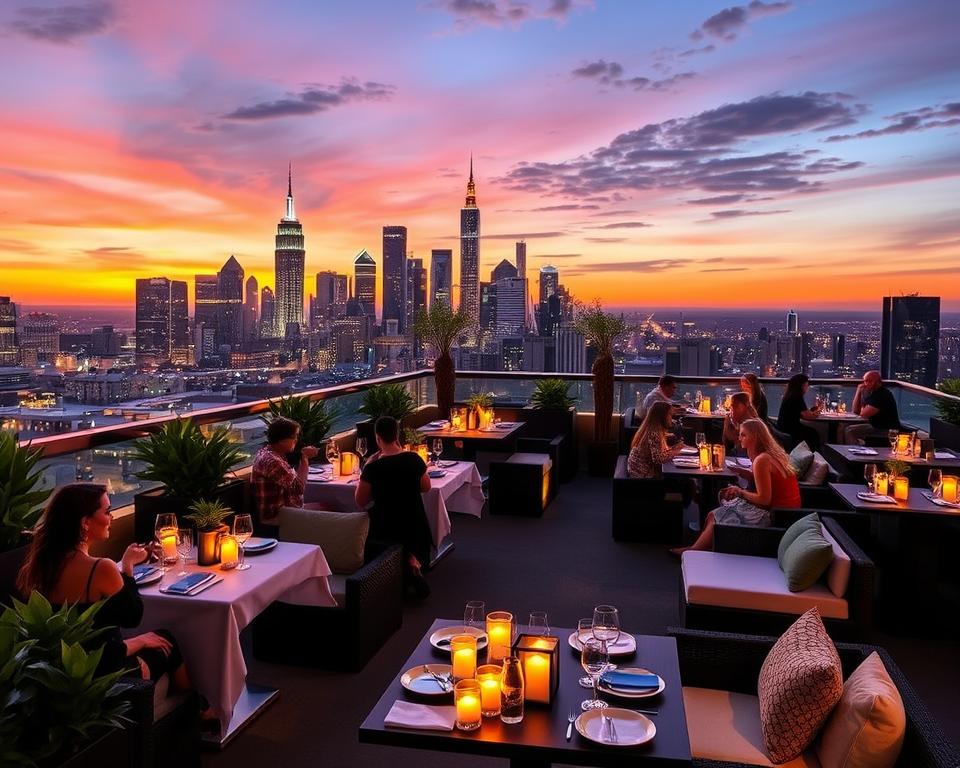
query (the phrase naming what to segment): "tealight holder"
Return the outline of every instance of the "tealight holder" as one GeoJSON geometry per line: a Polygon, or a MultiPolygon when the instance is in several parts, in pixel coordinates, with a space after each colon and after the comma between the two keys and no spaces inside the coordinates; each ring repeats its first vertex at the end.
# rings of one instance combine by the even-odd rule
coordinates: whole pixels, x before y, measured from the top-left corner
{"type": "Polygon", "coordinates": [[[175,564],[178,559],[177,543],[178,531],[176,528],[161,528],[158,535],[161,551],[161,557],[163,565],[168,565],[175,564]]]}
{"type": "Polygon", "coordinates": [[[349,476],[359,469],[359,458],[357,454],[349,451],[345,451],[340,454],[339,465],[339,474],[342,476],[349,476]]]}
{"type": "Polygon", "coordinates": [[[704,445],[699,447],[698,453],[700,469],[704,470],[708,470],[711,468],[712,460],[711,448],[709,444],[704,445]]]}
{"type": "Polygon", "coordinates": [[[473,731],[481,726],[481,688],[479,683],[473,679],[458,681],[454,688],[454,698],[456,713],[456,729],[464,731],[473,731]]]}
{"type": "Polygon", "coordinates": [[[955,503],[960,502],[960,490],[958,490],[958,482],[960,478],[953,475],[942,475],[941,494],[944,501],[955,503]]]}
{"type": "Polygon", "coordinates": [[[477,667],[476,672],[476,679],[480,687],[481,701],[481,712],[483,717],[493,717],[500,714],[500,681],[502,669],[501,665],[485,664],[477,667]]]}
{"type": "Polygon", "coordinates": [[[455,635],[450,639],[452,672],[452,676],[455,681],[467,679],[473,679],[476,673],[477,661],[477,638],[472,635],[455,635]]]}
{"type": "Polygon", "coordinates": [[[239,542],[237,538],[230,534],[221,534],[218,539],[220,563],[220,568],[224,570],[234,569],[238,565],[239,559],[239,542]]]}
{"type": "Polygon", "coordinates": [[[513,646],[513,656],[519,658],[524,678],[524,702],[552,705],[559,685],[559,638],[552,636],[541,636],[520,634],[513,646]]]}
{"type": "Polygon", "coordinates": [[[909,450],[911,437],[908,433],[900,433],[897,437],[894,449],[894,455],[907,455],[911,452],[909,450]]]}
{"type": "Polygon", "coordinates": [[[874,492],[879,495],[888,495],[889,489],[889,475],[883,472],[879,472],[875,475],[874,482],[874,492]]]}
{"type": "Polygon", "coordinates": [[[702,413],[712,413],[711,398],[704,395],[700,403],[699,410],[702,413]]]}
{"type": "Polygon", "coordinates": [[[510,653],[512,637],[512,623],[513,617],[511,613],[503,611],[495,611],[486,615],[486,628],[488,640],[487,653],[487,660],[492,663],[502,662],[510,653]]]}
{"type": "Polygon", "coordinates": [[[907,501],[909,497],[909,479],[905,476],[896,476],[893,481],[894,487],[893,497],[899,501],[907,501]]]}

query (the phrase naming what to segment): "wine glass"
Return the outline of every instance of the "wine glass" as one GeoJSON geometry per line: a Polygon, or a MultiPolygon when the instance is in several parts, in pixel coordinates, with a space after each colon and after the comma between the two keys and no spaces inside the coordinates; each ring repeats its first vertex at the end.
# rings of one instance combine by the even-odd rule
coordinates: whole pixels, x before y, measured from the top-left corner
{"type": "Polygon", "coordinates": [[[355,447],[358,454],[360,458],[361,462],[366,458],[367,450],[367,438],[359,435],[356,439],[355,447]]]}
{"type": "Polygon", "coordinates": [[[176,544],[176,539],[178,531],[178,521],[175,513],[161,513],[156,516],[155,527],[155,538],[160,550],[159,563],[161,568],[161,572],[165,572],[165,566],[175,563],[177,559],[176,544]]]}
{"type": "Polygon", "coordinates": [[[581,652],[581,665],[590,677],[593,689],[593,699],[582,701],[581,706],[582,710],[587,711],[595,709],[602,709],[608,706],[606,702],[599,699],[597,692],[597,685],[599,677],[607,668],[609,661],[609,656],[606,642],[594,637],[584,639],[581,652]]]}
{"type": "Polygon", "coordinates": [[[930,470],[928,476],[928,482],[931,488],[933,496],[936,498],[940,498],[942,493],[942,470],[934,468],[930,470]]]}
{"type": "Polygon", "coordinates": [[[899,429],[888,429],[888,440],[890,444],[891,450],[895,452],[897,440],[899,433],[899,429]]]}
{"type": "Polygon", "coordinates": [[[528,624],[528,630],[531,635],[546,636],[550,636],[550,629],[548,622],[547,613],[542,611],[537,611],[529,613],[528,624]]]}
{"type": "Polygon", "coordinates": [[[441,438],[435,438],[433,441],[433,451],[435,459],[437,466],[441,466],[441,458],[443,451],[443,442],[441,438]]]}
{"type": "Polygon", "coordinates": [[[244,544],[253,536],[253,529],[252,516],[249,514],[236,514],[233,523],[233,529],[232,533],[239,543],[240,562],[235,569],[240,570],[246,570],[250,568],[250,565],[244,562],[245,558],[244,544]]]}
{"type": "Polygon", "coordinates": [[[470,628],[480,628],[485,626],[485,618],[486,614],[484,601],[472,600],[466,603],[464,614],[464,626],[470,628]]]}
{"type": "Polygon", "coordinates": [[[877,465],[873,463],[867,463],[864,468],[864,477],[868,487],[872,493],[875,489],[875,479],[877,472],[877,465]]]}
{"type": "Polygon", "coordinates": [[[592,627],[593,637],[599,640],[603,640],[611,646],[616,644],[620,635],[620,621],[618,609],[610,605],[599,605],[594,608],[592,627]]]}
{"type": "Polygon", "coordinates": [[[695,392],[694,402],[697,410],[699,410],[703,397],[702,391],[698,390],[695,392]]]}
{"type": "Polygon", "coordinates": [[[181,561],[181,570],[178,574],[179,578],[187,575],[186,566],[191,558],[193,547],[193,528],[180,528],[178,532],[177,545],[177,551],[181,561]]]}
{"type": "MultiPolygon", "coordinates": [[[[592,637],[593,619],[592,618],[582,618],[578,620],[578,625],[576,638],[580,647],[582,647],[582,641],[586,638],[592,637]]],[[[584,675],[578,679],[579,685],[584,688],[592,688],[593,684],[592,679],[589,675],[584,675]]]]}
{"type": "Polygon", "coordinates": [[[330,466],[331,476],[335,477],[337,473],[336,470],[337,463],[339,462],[339,448],[335,440],[329,440],[325,448],[325,455],[330,466]]]}
{"type": "Polygon", "coordinates": [[[706,445],[706,436],[704,432],[697,432],[695,435],[695,443],[698,448],[700,448],[706,445]]]}

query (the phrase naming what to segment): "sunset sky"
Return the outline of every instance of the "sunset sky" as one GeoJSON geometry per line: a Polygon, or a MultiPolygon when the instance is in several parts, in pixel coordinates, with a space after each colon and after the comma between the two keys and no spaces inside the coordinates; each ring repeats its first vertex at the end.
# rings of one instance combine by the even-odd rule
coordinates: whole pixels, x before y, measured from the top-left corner
{"type": "Polygon", "coordinates": [[[10,0],[0,8],[0,291],[27,305],[132,305],[135,277],[163,276],[191,281],[195,273],[213,273],[232,253],[261,284],[273,285],[273,235],[285,203],[287,163],[293,163],[295,200],[307,243],[307,291],[317,270],[351,271],[353,255],[365,247],[380,264],[382,225],[406,224],[413,254],[428,260],[431,248],[458,248],[459,213],[472,151],[482,218],[481,275],[513,252],[515,239],[527,239],[530,273],[550,262],[576,296],[618,306],[879,307],[881,295],[917,292],[943,296],[945,310],[960,310],[960,4],[957,0],[752,0],[736,6],[722,0],[207,0],[160,2],[10,0]]]}

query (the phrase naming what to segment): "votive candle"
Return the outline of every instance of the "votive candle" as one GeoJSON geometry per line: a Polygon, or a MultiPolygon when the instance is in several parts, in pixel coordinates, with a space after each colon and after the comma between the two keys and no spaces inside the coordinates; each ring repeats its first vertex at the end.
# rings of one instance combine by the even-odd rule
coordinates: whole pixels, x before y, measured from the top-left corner
{"type": "Polygon", "coordinates": [[[522,655],[524,660],[525,699],[545,702],[550,700],[550,683],[549,679],[550,667],[550,659],[548,654],[527,652],[522,655]]]}
{"type": "Polygon", "coordinates": [[[699,462],[701,469],[709,469],[711,466],[711,448],[709,444],[708,445],[704,445],[699,448],[699,462]]]}
{"type": "Polygon", "coordinates": [[[487,717],[497,716],[500,711],[500,678],[502,669],[500,665],[492,665],[488,664],[477,667],[476,672],[476,679],[480,687],[482,716],[487,717]]]}
{"type": "Polygon", "coordinates": [[[452,673],[454,680],[473,679],[476,671],[477,647],[476,637],[472,635],[456,635],[451,638],[451,653],[452,673]]]}
{"type": "Polygon", "coordinates": [[[956,503],[960,500],[960,493],[958,493],[958,477],[951,475],[944,475],[942,478],[941,495],[944,500],[949,502],[956,503]]]}
{"type": "Polygon", "coordinates": [[[178,558],[177,545],[177,530],[172,529],[162,529],[160,535],[161,555],[165,563],[172,563],[176,562],[178,558]]]}
{"type": "Polygon", "coordinates": [[[489,613],[486,618],[486,626],[488,638],[487,658],[491,663],[499,662],[509,655],[512,642],[512,613],[501,611],[489,613]]]}
{"type": "Polygon", "coordinates": [[[908,455],[911,436],[905,433],[899,433],[897,438],[894,451],[896,455],[908,455]]]}
{"type": "Polygon", "coordinates": [[[238,563],[238,540],[233,535],[222,535],[220,538],[220,558],[221,568],[226,569],[234,568],[238,563]]]}
{"type": "Polygon", "coordinates": [[[700,412],[705,413],[712,413],[711,398],[706,396],[702,398],[700,405],[700,412]]]}
{"type": "Polygon", "coordinates": [[[479,684],[476,680],[462,680],[456,684],[454,691],[456,714],[456,728],[464,731],[471,731],[480,727],[481,721],[481,689],[479,684]]]}
{"type": "Polygon", "coordinates": [[[887,495],[889,491],[889,477],[887,473],[878,472],[875,477],[875,493],[879,495],[887,495]]]}
{"type": "Polygon", "coordinates": [[[905,501],[909,498],[909,479],[905,476],[899,476],[894,479],[894,489],[893,496],[896,500],[905,501]]]}

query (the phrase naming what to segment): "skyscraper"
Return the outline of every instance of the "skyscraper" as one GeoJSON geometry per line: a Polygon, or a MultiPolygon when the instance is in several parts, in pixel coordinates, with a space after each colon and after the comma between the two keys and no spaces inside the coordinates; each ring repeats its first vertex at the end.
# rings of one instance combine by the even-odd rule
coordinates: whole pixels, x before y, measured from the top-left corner
{"type": "Polygon", "coordinates": [[[188,287],[186,281],[171,281],[170,286],[170,362],[175,365],[185,365],[189,363],[189,341],[188,287]]]}
{"type": "Polygon", "coordinates": [[[273,291],[269,286],[265,286],[261,289],[260,310],[260,334],[262,338],[275,338],[276,331],[275,312],[275,296],[273,291]]]}
{"type": "Polygon", "coordinates": [[[382,280],[382,325],[385,330],[388,320],[397,320],[399,333],[404,333],[406,329],[405,307],[406,303],[406,262],[407,228],[403,226],[384,226],[382,236],[383,271],[382,280]]]}
{"type": "Polygon", "coordinates": [[[460,308],[470,319],[474,325],[478,325],[480,310],[479,251],[480,229],[480,211],[476,203],[476,193],[473,172],[473,164],[471,155],[470,172],[464,206],[461,210],[460,219],[460,308]]]}
{"type": "Polygon", "coordinates": [[[22,364],[26,366],[35,366],[41,363],[52,363],[59,350],[59,328],[57,316],[46,312],[30,312],[21,318],[21,326],[19,338],[22,364]]]}
{"type": "Polygon", "coordinates": [[[136,343],[135,350],[137,366],[160,365],[169,361],[179,364],[186,362],[186,352],[188,344],[187,287],[184,281],[171,281],[164,277],[137,279],[135,303],[136,343]]]}
{"type": "Polygon", "coordinates": [[[303,326],[305,252],[302,226],[296,217],[292,192],[292,169],[288,174],[288,191],[285,214],[278,224],[275,251],[275,274],[276,294],[275,321],[276,331],[274,335],[281,338],[285,337],[289,323],[303,326]]]}
{"type": "Polygon", "coordinates": [[[793,336],[799,332],[799,324],[798,315],[795,310],[792,309],[788,311],[786,318],[786,333],[793,336]]]}
{"type": "Polygon", "coordinates": [[[940,314],[940,298],[916,296],[883,297],[881,337],[881,376],[885,379],[895,379],[933,388],[936,383],[938,369],[940,314]]]}
{"type": "Polygon", "coordinates": [[[526,262],[526,245],[525,241],[517,241],[515,245],[516,251],[515,260],[516,264],[517,278],[526,279],[526,271],[527,267],[526,262]]]}
{"type": "Polygon", "coordinates": [[[243,292],[244,270],[235,257],[231,255],[218,272],[218,326],[217,345],[229,345],[234,348],[238,347],[243,339],[243,292]]]}
{"type": "Polygon", "coordinates": [[[517,268],[511,263],[507,259],[503,259],[491,272],[491,282],[495,283],[502,279],[509,278],[515,278],[519,276],[517,268]]]}
{"type": "Polygon", "coordinates": [[[504,277],[496,281],[496,310],[494,324],[496,337],[502,338],[520,335],[525,324],[525,281],[518,277],[504,277]]]}
{"type": "Polygon", "coordinates": [[[406,268],[405,299],[405,328],[408,335],[413,335],[413,325],[417,315],[421,308],[425,308],[427,303],[427,273],[421,258],[408,258],[406,268]]]}
{"type": "Polygon", "coordinates": [[[354,259],[354,295],[358,302],[362,305],[364,313],[368,316],[375,316],[376,288],[376,275],[377,269],[375,261],[366,250],[361,250],[354,259]]]}
{"type": "Polygon", "coordinates": [[[196,327],[202,324],[212,329],[216,329],[219,315],[218,308],[219,303],[218,282],[218,275],[195,275],[195,297],[194,304],[195,308],[194,325],[196,327]]]}
{"type": "Polygon", "coordinates": [[[431,253],[430,282],[430,301],[431,307],[436,301],[441,301],[452,307],[451,301],[452,279],[452,249],[433,249],[431,253]]]}
{"type": "Polygon", "coordinates": [[[19,354],[17,339],[17,305],[6,296],[0,296],[0,367],[17,365],[19,354]]]}
{"type": "Polygon", "coordinates": [[[831,359],[834,372],[845,366],[845,334],[833,334],[831,337],[831,359]]]}
{"type": "Polygon", "coordinates": [[[258,282],[252,274],[247,280],[245,286],[245,297],[243,313],[243,334],[244,340],[252,340],[258,337],[259,333],[259,291],[258,282]]]}
{"type": "Polygon", "coordinates": [[[548,264],[540,268],[539,287],[538,318],[539,336],[553,336],[554,330],[561,317],[562,310],[559,292],[559,273],[556,267],[548,264]]]}
{"type": "Polygon", "coordinates": [[[344,314],[348,297],[347,283],[348,279],[347,275],[338,274],[333,271],[321,271],[316,274],[316,289],[315,312],[312,322],[318,326],[327,325],[344,314]]]}

